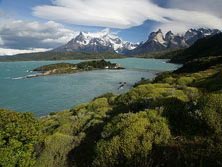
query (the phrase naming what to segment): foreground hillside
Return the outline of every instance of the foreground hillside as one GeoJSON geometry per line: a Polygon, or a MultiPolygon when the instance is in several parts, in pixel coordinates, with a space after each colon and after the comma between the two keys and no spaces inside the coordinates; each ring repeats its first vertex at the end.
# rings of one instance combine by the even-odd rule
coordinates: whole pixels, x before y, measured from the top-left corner
{"type": "MultiPolygon", "coordinates": [[[[204,63],[208,57],[208,65],[193,69],[186,68],[187,63],[180,69],[173,73],[164,73],[159,75],[152,81],[143,79],[138,83],[128,92],[118,96],[109,93],[95,99],[89,103],[83,104],[66,111],[56,113],[52,113],[46,117],[38,119],[34,118],[31,114],[0,110],[0,166],[9,166],[28,167],[32,166],[41,167],[86,167],[90,166],[95,167],[122,167],[167,166],[171,167],[186,166],[222,166],[222,66],[219,60],[216,64],[209,51],[209,56],[200,54],[197,58],[199,63],[204,63]]],[[[204,49],[205,46],[201,46],[200,50],[204,49]]],[[[206,39],[206,44],[209,39],[206,39]]]]}

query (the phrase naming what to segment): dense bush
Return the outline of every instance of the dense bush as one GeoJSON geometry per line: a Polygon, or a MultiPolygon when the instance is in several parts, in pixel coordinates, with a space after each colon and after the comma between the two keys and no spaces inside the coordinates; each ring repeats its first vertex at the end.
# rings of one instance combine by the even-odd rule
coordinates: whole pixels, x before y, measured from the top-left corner
{"type": "Polygon", "coordinates": [[[41,136],[41,130],[38,121],[34,119],[32,115],[28,113],[21,113],[9,111],[1,109],[0,110],[0,166],[7,167],[29,167],[34,166],[35,162],[35,146],[40,142],[41,136]]]}
{"type": "Polygon", "coordinates": [[[145,109],[150,108],[152,108],[154,103],[154,107],[156,107],[156,102],[157,104],[160,99],[175,98],[176,98],[182,101],[187,102],[199,96],[199,92],[198,89],[190,87],[178,87],[167,84],[162,84],[158,83],[160,84],[151,84],[141,85],[137,87],[132,89],[128,92],[116,98],[116,102],[117,104],[126,106],[129,111],[134,111],[134,112],[145,109]]]}
{"type": "Polygon", "coordinates": [[[222,135],[222,94],[211,94],[204,97],[203,96],[202,102],[201,100],[200,106],[202,110],[202,115],[203,119],[208,126],[211,132],[215,135],[222,135]]]}
{"type": "MultiPolygon", "coordinates": [[[[93,146],[94,138],[100,135],[98,133],[94,133],[90,134],[90,130],[98,129],[98,125],[103,124],[103,120],[107,118],[107,114],[111,109],[108,98],[107,100],[104,96],[93,100],[92,102],[80,105],[68,111],[59,112],[52,115],[41,119],[41,123],[43,124],[44,128],[43,130],[46,135],[44,142],[44,148],[37,162],[37,167],[61,167],[70,165],[74,166],[78,164],[77,166],[82,166],[82,160],[84,163],[86,159],[93,154],[91,149],[89,145],[93,146]],[[87,147],[88,151],[75,151],[79,149],[82,150],[82,146],[81,143],[85,143],[83,147],[87,147]],[[89,156],[81,156],[82,154],[85,155],[89,154],[89,156]],[[89,151],[89,153],[86,152],[89,151]]],[[[109,95],[106,97],[110,98],[113,97],[109,95]]]]}
{"type": "Polygon", "coordinates": [[[198,109],[197,103],[193,101],[191,102],[185,102],[180,100],[176,98],[167,98],[169,99],[160,100],[160,104],[161,102],[164,107],[164,110],[163,115],[168,119],[170,128],[171,129],[173,134],[176,135],[183,135],[187,136],[201,134],[206,130],[202,129],[204,128],[201,117],[200,112],[198,109]]]}
{"type": "Polygon", "coordinates": [[[215,74],[209,76],[204,79],[200,80],[195,83],[194,82],[194,86],[206,89],[208,91],[218,91],[222,90],[222,71],[220,71],[215,74]]]}
{"type": "Polygon", "coordinates": [[[39,167],[61,167],[68,166],[68,155],[71,150],[76,146],[78,146],[84,136],[84,134],[80,134],[79,136],[73,136],[60,133],[56,133],[47,137],[44,142],[44,151],[42,152],[40,157],[37,162],[36,166],[39,167]]]}
{"type": "Polygon", "coordinates": [[[159,115],[157,111],[153,110],[147,110],[145,111],[134,114],[130,113],[126,114],[121,114],[113,119],[111,122],[106,125],[102,133],[102,138],[97,144],[97,156],[92,165],[102,167],[127,166],[141,166],[148,165],[148,157],[152,149],[153,145],[166,143],[170,137],[170,132],[168,128],[167,121],[159,115]]]}

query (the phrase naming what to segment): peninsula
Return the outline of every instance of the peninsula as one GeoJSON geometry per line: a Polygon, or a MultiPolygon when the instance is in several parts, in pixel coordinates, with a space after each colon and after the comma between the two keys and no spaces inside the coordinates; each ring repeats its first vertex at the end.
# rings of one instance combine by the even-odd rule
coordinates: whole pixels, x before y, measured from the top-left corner
{"type": "Polygon", "coordinates": [[[103,60],[95,60],[93,61],[89,61],[81,62],[77,64],[67,63],[59,63],[42,66],[35,69],[32,71],[39,72],[39,74],[28,76],[25,78],[31,78],[35,77],[51,75],[60,74],[68,74],[80,72],[86,71],[99,70],[105,69],[114,70],[125,69],[118,64],[103,60]]]}

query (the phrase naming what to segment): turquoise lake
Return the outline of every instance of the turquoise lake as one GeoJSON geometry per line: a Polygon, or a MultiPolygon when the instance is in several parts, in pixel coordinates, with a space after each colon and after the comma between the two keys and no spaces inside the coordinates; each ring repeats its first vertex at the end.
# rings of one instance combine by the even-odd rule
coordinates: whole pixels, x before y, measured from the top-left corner
{"type": "Polygon", "coordinates": [[[40,66],[54,63],[63,62],[78,63],[78,60],[66,61],[49,61],[27,62],[0,62],[0,108],[4,108],[22,112],[32,112],[37,116],[41,116],[46,115],[51,112],[60,111],[70,108],[81,103],[87,102],[98,96],[108,92],[112,92],[118,94],[122,93],[130,89],[134,84],[142,78],[154,78],[158,72],[177,70],[178,65],[166,63],[166,60],[144,59],[128,58],[126,59],[116,59],[108,60],[114,63],[118,63],[127,69],[121,70],[101,70],[71,74],[49,76],[27,79],[20,79],[23,77],[32,74],[31,70],[40,66]],[[119,90],[120,82],[126,82],[127,84],[123,89],[119,90]]]}

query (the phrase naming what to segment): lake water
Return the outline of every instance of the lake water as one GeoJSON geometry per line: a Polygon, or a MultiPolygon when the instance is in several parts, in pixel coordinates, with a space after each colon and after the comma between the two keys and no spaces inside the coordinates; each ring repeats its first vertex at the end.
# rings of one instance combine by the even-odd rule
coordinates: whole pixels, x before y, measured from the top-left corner
{"type": "MultiPolygon", "coordinates": [[[[48,64],[58,63],[58,61],[19,62],[0,62],[0,108],[4,108],[22,112],[32,112],[37,116],[42,116],[47,114],[50,112],[59,111],[70,108],[78,104],[89,101],[95,97],[108,92],[113,92],[117,94],[125,92],[132,87],[135,82],[139,81],[142,77],[151,79],[154,78],[157,72],[168,71],[175,70],[179,66],[178,65],[166,63],[166,60],[144,59],[129,58],[125,59],[114,59],[109,61],[120,64],[127,69],[123,70],[101,70],[71,74],[49,76],[27,79],[21,79],[21,77],[32,74],[31,70],[37,67],[48,64]],[[126,82],[127,84],[122,90],[118,90],[119,86],[119,82],[126,82]]],[[[78,63],[78,60],[73,60],[71,61],[60,61],[63,62],[78,63]]]]}

